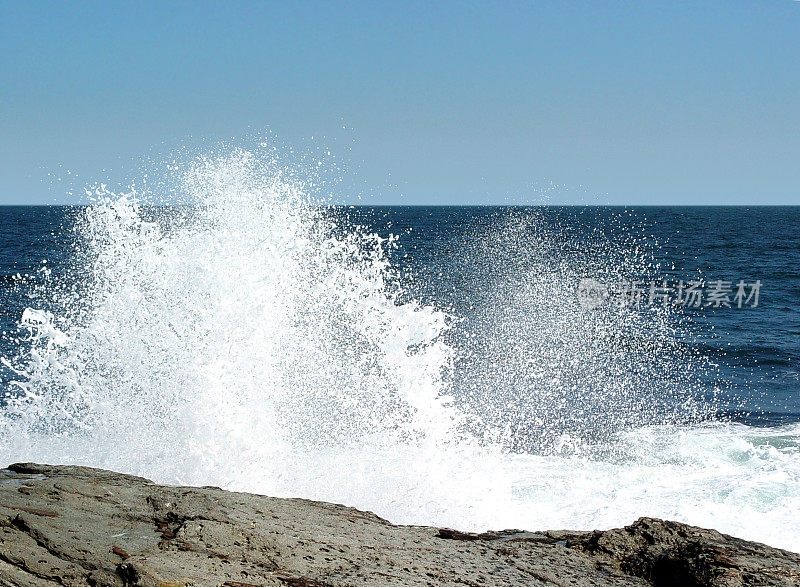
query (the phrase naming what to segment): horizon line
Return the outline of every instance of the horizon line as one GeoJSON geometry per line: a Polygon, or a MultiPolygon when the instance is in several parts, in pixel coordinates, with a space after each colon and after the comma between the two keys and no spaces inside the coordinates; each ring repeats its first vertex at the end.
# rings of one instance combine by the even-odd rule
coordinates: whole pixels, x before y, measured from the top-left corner
{"type": "MultiPolygon", "coordinates": [[[[787,208],[800,207],[800,203],[794,204],[751,204],[747,203],[723,204],[588,204],[564,203],[543,203],[539,204],[529,203],[496,203],[482,204],[478,203],[458,204],[427,204],[377,203],[373,204],[361,203],[311,203],[323,207],[352,207],[413,208],[507,208],[563,207],[586,208],[787,208]]],[[[61,203],[11,204],[0,203],[0,208],[47,208],[68,208],[89,207],[97,205],[92,203],[61,203]]],[[[191,207],[197,204],[174,203],[170,204],[157,204],[143,203],[139,205],[150,207],[191,207]]]]}

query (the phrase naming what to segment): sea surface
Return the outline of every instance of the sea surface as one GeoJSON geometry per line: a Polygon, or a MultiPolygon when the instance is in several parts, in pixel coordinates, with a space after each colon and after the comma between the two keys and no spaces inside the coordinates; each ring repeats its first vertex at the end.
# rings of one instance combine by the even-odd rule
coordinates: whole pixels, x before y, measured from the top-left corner
{"type": "Polygon", "coordinates": [[[254,178],[244,164],[217,164],[193,176],[194,206],[151,207],[131,196],[104,193],[92,207],[0,207],[0,387],[0,460],[80,463],[128,471],[168,483],[207,484],[277,495],[333,501],[371,510],[395,522],[443,525],[467,529],[612,527],[648,515],[685,521],[799,551],[800,536],[800,207],[350,207],[319,205],[274,179],[254,178]],[[690,282],[702,282],[700,302],[685,305],[680,297],[690,282]],[[602,293],[588,302],[580,289],[588,283],[602,293]]]}

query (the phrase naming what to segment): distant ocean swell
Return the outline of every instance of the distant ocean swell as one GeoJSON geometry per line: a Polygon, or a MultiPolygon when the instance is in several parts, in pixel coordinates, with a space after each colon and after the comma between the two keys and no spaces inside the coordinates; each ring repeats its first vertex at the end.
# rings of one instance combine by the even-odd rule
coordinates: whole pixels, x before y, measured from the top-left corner
{"type": "Polygon", "coordinates": [[[665,311],[637,312],[606,308],[589,313],[579,306],[574,290],[582,276],[615,278],[621,272],[647,272],[649,261],[625,248],[577,246],[553,265],[554,243],[534,217],[509,216],[496,226],[477,228],[451,257],[468,302],[444,307],[424,300],[391,261],[396,241],[342,223],[261,155],[240,151],[195,162],[183,175],[182,184],[194,207],[180,219],[142,208],[135,195],[95,190],[96,204],[86,209],[76,227],[75,262],[85,277],[79,286],[52,277],[20,318],[19,344],[2,362],[14,375],[0,419],[0,459],[86,464],[140,474],[161,482],[214,485],[280,496],[297,496],[339,502],[374,511],[396,522],[434,524],[470,529],[521,527],[533,529],[611,527],[647,515],[677,519],[800,551],[800,424],[763,429],[715,420],[716,399],[696,383],[709,363],[683,343],[680,317],[665,311]],[[474,258],[491,259],[491,270],[472,271],[474,258]]]}

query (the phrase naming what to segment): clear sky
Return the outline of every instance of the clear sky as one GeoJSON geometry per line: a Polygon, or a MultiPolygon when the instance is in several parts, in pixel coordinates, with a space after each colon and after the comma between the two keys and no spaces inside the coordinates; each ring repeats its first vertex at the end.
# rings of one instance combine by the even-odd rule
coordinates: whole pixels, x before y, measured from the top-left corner
{"type": "Polygon", "coordinates": [[[88,182],[162,148],[247,134],[269,127],[285,144],[330,149],[366,187],[364,202],[419,204],[534,202],[545,192],[548,202],[634,204],[800,204],[800,2],[789,0],[590,2],[12,2],[0,0],[0,203],[69,202],[64,183],[52,180],[69,169],[88,182]]]}

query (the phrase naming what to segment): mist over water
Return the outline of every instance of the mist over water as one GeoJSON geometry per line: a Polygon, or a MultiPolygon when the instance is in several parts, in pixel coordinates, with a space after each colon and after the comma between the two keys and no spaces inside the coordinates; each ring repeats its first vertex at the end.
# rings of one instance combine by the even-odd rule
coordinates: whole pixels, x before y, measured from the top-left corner
{"type": "Polygon", "coordinates": [[[609,307],[588,313],[578,305],[574,290],[580,278],[651,274],[656,268],[631,245],[553,240],[534,213],[506,215],[490,226],[477,226],[452,249],[452,275],[442,278],[456,293],[454,303],[435,304],[397,270],[391,259],[397,241],[357,228],[309,196],[302,182],[288,178],[274,159],[238,150],[229,156],[198,160],[179,177],[191,207],[180,211],[143,207],[136,195],[96,190],[97,203],[85,209],[76,225],[75,265],[85,278],[80,284],[50,279],[20,318],[18,351],[2,360],[15,373],[0,418],[0,462],[35,461],[85,464],[139,474],[160,482],[201,485],[338,502],[374,511],[394,522],[443,525],[473,530],[508,528],[594,528],[627,524],[643,514],[682,520],[796,550],[800,548],[800,430],[797,425],[762,430],[713,420],[715,400],[699,388],[698,380],[711,365],[687,346],[680,316],[666,311],[638,312],[609,307]]]}
{"type": "Polygon", "coordinates": [[[589,311],[581,306],[575,292],[581,279],[590,276],[610,283],[630,275],[647,276],[657,269],[650,257],[632,247],[613,246],[598,238],[577,241],[567,236],[568,229],[550,221],[546,224],[536,209],[505,212],[487,227],[476,228],[467,235],[461,254],[467,278],[479,287],[470,294],[470,305],[450,334],[458,355],[454,380],[458,397],[465,399],[464,411],[480,414],[480,430],[501,430],[503,448],[530,453],[570,452],[605,441],[621,430],[649,425],[692,423],[706,419],[715,409],[713,397],[703,397],[699,379],[711,366],[680,341],[687,332],[678,313],[659,306],[644,312],[607,305],[589,311]]]}

